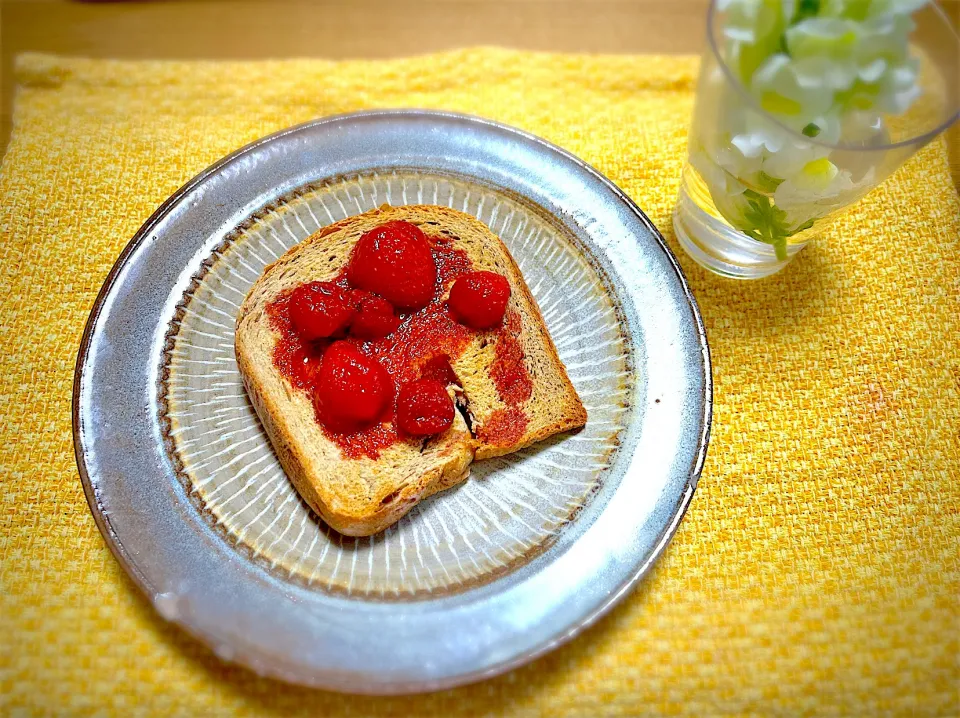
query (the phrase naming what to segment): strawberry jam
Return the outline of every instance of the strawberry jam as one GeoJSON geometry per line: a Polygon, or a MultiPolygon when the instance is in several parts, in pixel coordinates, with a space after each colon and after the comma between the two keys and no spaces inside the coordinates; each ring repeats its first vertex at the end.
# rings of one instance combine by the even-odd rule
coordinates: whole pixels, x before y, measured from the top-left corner
{"type": "Polygon", "coordinates": [[[495,357],[490,373],[501,399],[507,404],[507,408],[496,410],[478,430],[478,438],[489,444],[504,446],[515,443],[525,432],[529,420],[520,406],[532,396],[533,385],[524,361],[524,354],[519,339],[521,331],[521,319],[516,311],[511,310],[507,313],[503,326],[500,330],[495,348],[495,357]]]}
{"type": "Polygon", "coordinates": [[[523,436],[528,423],[527,417],[523,410],[517,407],[511,407],[494,411],[488,419],[478,431],[478,438],[487,443],[502,446],[513,444],[523,436]]]}
{"type": "Polygon", "coordinates": [[[516,406],[528,400],[532,393],[532,383],[526,367],[523,361],[524,355],[519,339],[521,328],[519,313],[511,311],[495,346],[495,359],[491,369],[491,374],[500,396],[508,405],[516,406]]]}
{"type": "MultiPolygon", "coordinates": [[[[470,271],[472,264],[465,252],[454,247],[453,241],[445,238],[427,238],[437,274],[433,295],[426,306],[412,313],[401,313],[399,326],[385,337],[366,339],[349,334],[339,341],[351,343],[365,356],[377,361],[387,373],[396,388],[420,378],[424,367],[432,366],[430,378],[443,379],[453,375],[448,363],[459,357],[475,332],[457,322],[451,315],[442,298],[450,284],[459,276],[470,271]],[[444,362],[449,374],[443,370],[444,362]]],[[[289,308],[291,292],[284,292],[267,306],[267,312],[274,330],[281,336],[274,349],[273,364],[293,387],[315,397],[319,386],[321,365],[324,352],[331,344],[331,340],[309,341],[297,332],[291,321],[289,308]]],[[[351,458],[377,458],[382,450],[400,441],[420,441],[401,436],[396,426],[396,403],[394,398],[384,410],[379,422],[352,433],[342,433],[327,425],[322,412],[322,402],[316,402],[316,417],[326,436],[338,445],[345,456],[351,458]]],[[[346,289],[350,287],[347,278],[348,269],[344,269],[331,283],[346,289]]]]}
{"type": "MultiPolygon", "coordinates": [[[[441,398],[439,388],[459,383],[452,366],[478,331],[460,322],[443,298],[457,279],[472,272],[472,260],[447,237],[425,237],[418,228],[402,223],[389,223],[371,232],[362,253],[356,250],[347,266],[324,287],[337,286],[355,303],[347,335],[340,329],[329,338],[309,339],[295,325],[291,316],[291,300],[297,289],[285,291],[266,307],[272,327],[281,336],[274,349],[273,364],[294,388],[310,395],[322,433],[339,446],[345,458],[378,457],[383,450],[401,441],[416,445],[434,429],[445,430],[452,422],[452,402],[441,398]],[[424,380],[433,385],[429,398],[422,386],[413,405],[403,407],[406,430],[399,428],[397,394],[404,394],[404,387],[424,380]],[[387,249],[401,264],[409,261],[414,268],[407,277],[381,257],[387,249]],[[331,346],[338,356],[325,364],[324,355],[331,346]],[[431,262],[423,258],[422,246],[428,247],[431,262]],[[386,232],[379,231],[394,224],[405,225],[386,232]],[[428,277],[432,283],[430,293],[423,290],[428,277]]],[[[516,311],[507,311],[496,334],[495,357],[489,373],[506,408],[495,411],[477,432],[482,441],[499,445],[512,444],[523,435],[529,421],[522,407],[533,392],[520,341],[521,321],[516,311]]]]}
{"type": "Polygon", "coordinates": [[[449,357],[444,354],[438,354],[420,366],[421,377],[425,379],[433,379],[442,383],[445,387],[454,384],[460,386],[460,381],[450,364],[449,357]]]}

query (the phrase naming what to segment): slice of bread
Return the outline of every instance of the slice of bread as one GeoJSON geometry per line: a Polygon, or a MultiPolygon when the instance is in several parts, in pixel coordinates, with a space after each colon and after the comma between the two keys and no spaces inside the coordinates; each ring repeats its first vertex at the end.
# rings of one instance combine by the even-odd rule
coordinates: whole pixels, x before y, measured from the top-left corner
{"type": "Polygon", "coordinates": [[[263,272],[244,301],[237,319],[236,352],[245,387],[284,468],[305,501],[335,530],[350,536],[372,535],[397,521],[421,499],[466,479],[471,461],[510,453],[554,434],[583,426],[588,416],[561,363],[538,308],[514,260],[500,239],[474,217],[442,206],[382,207],[327,226],[291,249],[263,272]],[[279,337],[268,316],[267,306],[280,295],[305,282],[332,280],[348,263],[352,249],[363,233],[393,219],[418,225],[428,236],[448,238],[472,260],[473,270],[493,271],[507,277],[512,289],[504,328],[475,333],[461,354],[450,359],[463,390],[455,394],[460,408],[450,429],[424,442],[398,442],[383,450],[377,458],[346,458],[316,422],[313,405],[305,392],[295,389],[273,365],[273,352],[279,337]],[[496,383],[492,377],[506,365],[497,363],[509,354],[531,380],[525,387],[510,394],[509,381],[496,383]],[[520,411],[526,421],[512,421],[520,411]]]}

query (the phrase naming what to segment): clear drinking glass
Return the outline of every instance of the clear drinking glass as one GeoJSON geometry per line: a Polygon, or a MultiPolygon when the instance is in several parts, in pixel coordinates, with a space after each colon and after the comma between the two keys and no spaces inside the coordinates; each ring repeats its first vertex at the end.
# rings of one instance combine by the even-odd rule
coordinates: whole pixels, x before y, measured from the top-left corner
{"type": "Polygon", "coordinates": [[[830,214],[857,201],[957,118],[960,102],[960,38],[939,6],[919,0],[712,0],[708,17],[708,47],[703,56],[685,168],[672,222],[681,246],[700,264],[720,274],[737,278],[759,278],[778,272],[814,237],[830,214]]]}

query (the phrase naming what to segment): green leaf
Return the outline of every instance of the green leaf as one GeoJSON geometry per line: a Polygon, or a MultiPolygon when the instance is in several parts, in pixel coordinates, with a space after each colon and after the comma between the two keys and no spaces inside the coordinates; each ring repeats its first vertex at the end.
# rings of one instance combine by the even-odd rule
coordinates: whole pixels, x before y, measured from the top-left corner
{"type": "Polygon", "coordinates": [[[757,240],[773,245],[778,257],[781,261],[786,259],[786,239],[793,233],[788,229],[786,213],[774,205],[769,198],[755,191],[747,189],[743,194],[748,206],[743,213],[743,217],[749,225],[741,228],[747,235],[757,240]]]}
{"type": "Polygon", "coordinates": [[[788,259],[787,252],[787,245],[785,237],[778,237],[773,243],[777,259],[780,261],[785,261],[788,259]]]}
{"type": "Polygon", "coordinates": [[[790,53],[789,48],[787,42],[787,38],[786,33],[782,33],[779,39],[778,52],[785,54],[789,57],[790,53]]]}
{"type": "Polygon", "coordinates": [[[871,4],[871,0],[849,0],[845,5],[844,10],[840,16],[860,22],[864,21],[868,16],[871,4]]]}
{"type": "Polygon", "coordinates": [[[795,24],[809,17],[815,16],[819,13],[820,7],[820,0],[801,0],[798,4],[794,15],[791,21],[791,24],[795,24]]]}

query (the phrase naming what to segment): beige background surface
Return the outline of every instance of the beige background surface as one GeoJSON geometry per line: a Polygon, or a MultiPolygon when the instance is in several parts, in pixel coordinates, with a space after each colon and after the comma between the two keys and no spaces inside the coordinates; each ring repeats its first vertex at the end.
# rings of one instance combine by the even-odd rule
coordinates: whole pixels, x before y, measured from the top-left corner
{"type": "MultiPolygon", "coordinates": [[[[0,0],[0,47],[2,51],[2,116],[0,120],[0,146],[5,147],[9,136],[14,89],[11,70],[14,55],[25,50],[104,58],[254,59],[280,57],[318,57],[330,59],[394,57],[476,45],[495,45],[534,50],[615,53],[698,53],[702,49],[707,0],[401,0],[225,0],[118,2],[80,2],[68,0],[0,0]]],[[[960,126],[955,125],[947,134],[953,184],[960,188],[960,126]]],[[[960,0],[940,0],[955,24],[960,27],[960,0]]]]}

